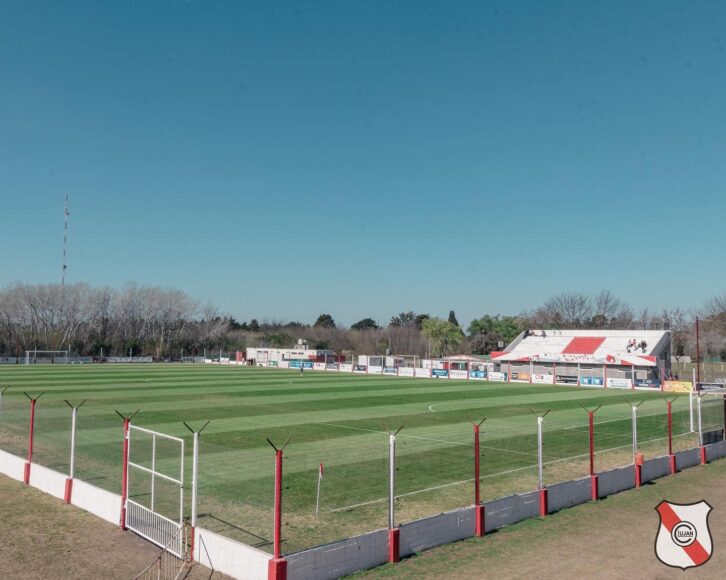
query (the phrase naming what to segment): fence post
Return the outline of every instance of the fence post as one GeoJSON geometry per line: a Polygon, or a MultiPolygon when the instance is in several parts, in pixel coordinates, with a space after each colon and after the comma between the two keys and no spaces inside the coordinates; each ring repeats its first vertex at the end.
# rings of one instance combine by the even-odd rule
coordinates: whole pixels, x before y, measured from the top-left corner
{"type": "Polygon", "coordinates": [[[642,404],[642,400],[639,404],[631,404],[632,420],[632,444],[633,460],[635,475],[635,487],[638,488],[641,486],[642,478],[642,455],[638,454],[637,433],[637,413],[638,407],[642,404]]]}
{"type": "Polygon", "coordinates": [[[120,525],[121,529],[126,530],[126,521],[128,486],[129,472],[128,474],[129,451],[130,444],[129,431],[131,420],[138,412],[138,410],[131,415],[127,417],[123,415],[119,412],[115,411],[123,420],[123,428],[124,438],[123,445],[122,468],[121,506],[120,519],[120,525]]]}
{"type": "Polygon", "coordinates": [[[667,408],[667,416],[668,438],[668,452],[670,471],[671,475],[676,473],[676,459],[673,453],[672,442],[672,400],[666,400],[667,408]]]}
{"type": "Polygon", "coordinates": [[[195,533],[197,522],[197,504],[198,482],[198,465],[199,443],[199,438],[201,433],[211,421],[207,421],[198,431],[194,431],[187,423],[183,423],[193,435],[192,475],[191,519],[190,524],[190,561],[194,561],[195,539],[195,533]]]}
{"type": "Polygon", "coordinates": [[[75,458],[76,440],[77,418],[77,410],[85,403],[84,399],[76,408],[66,400],[65,403],[72,409],[71,432],[71,443],[70,456],[69,473],[66,479],[64,497],[65,504],[71,504],[73,482],[75,475],[75,458]]]}
{"type": "Polygon", "coordinates": [[[702,397],[700,394],[697,399],[697,409],[698,431],[699,452],[700,458],[700,464],[703,465],[707,464],[706,449],[703,443],[702,420],[702,397]]]}
{"type": "Polygon", "coordinates": [[[598,477],[595,471],[595,460],[594,437],[594,414],[602,405],[598,405],[595,409],[590,410],[583,407],[588,414],[589,438],[589,469],[591,481],[591,499],[594,501],[599,498],[599,492],[598,477]]]}
{"type": "Polygon", "coordinates": [[[543,469],[543,434],[542,434],[544,418],[549,412],[549,410],[541,415],[537,416],[538,453],[538,486],[540,498],[540,516],[545,517],[548,512],[548,489],[544,486],[543,469]]]}
{"type": "Polygon", "coordinates": [[[282,497],[283,459],[283,451],[289,440],[279,449],[267,438],[268,443],[272,446],[275,451],[275,472],[274,517],[273,558],[269,560],[268,569],[268,580],[286,580],[287,566],[287,561],[281,554],[282,497]]]}
{"type": "Polygon", "coordinates": [[[27,393],[23,393],[31,401],[30,418],[28,451],[28,456],[24,468],[24,484],[29,485],[31,467],[33,456],[34,430],[35,408],[37,400],[44,394],[42,393],[35,398],[30,397],[27,393]]]}
{"type": "Polygon", "coordinates": [[[389,515],[389,532],[388,555],[388,561],[392,563],[398,562],[400,558],[400,529],[395,526],[395,470],[396,436],[402,427],[393,433],[389,433],[389,515]]]}
{"type": "Polygon", "coordinates": [[[482,537],[485,533],[485,506],[481,503],[480,490],[480,427],[485,419],[483,419],[478,423],[473,424],[474,432],[474,460],[475,482],[475,537],[482,537]]]}

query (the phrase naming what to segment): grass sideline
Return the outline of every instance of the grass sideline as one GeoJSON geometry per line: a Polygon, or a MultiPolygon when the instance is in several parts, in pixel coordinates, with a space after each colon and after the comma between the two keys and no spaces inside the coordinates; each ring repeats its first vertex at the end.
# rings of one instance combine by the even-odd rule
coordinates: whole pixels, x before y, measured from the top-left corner
{"type": "MultiPolygon", "coordinates": [[[[285,451],[283,549],[289,552],[386,526],[388,430],[404,427],[397,440],[397,520],[403,522],[473,503],[473,446],[471,422],[487,417],[482,429],[482,493],[485,500],[536,488],[536,412],[550,411],[545,420],[544,447],[545,483],[554,483],[588,474],[588,434],[586,408],[602,407],[596,413],[597,468],[601,470],[632,462],[630,402],[640,402],[638,431],[641,451],[650,457],[666,453],[665,403],[662,393],[611,389],[405,378],[203,365],[153,365],[63,365],[0,367],[0,385],[11,385],[0,408],[0,447],[24,456],[28,429],[28,403],[23,390],[34,396],[44,391],[36,410],[35,461],[63,472],[68,466],[70,411],[64,401],[88,400],[79,412],[77,476],[116,493],[120,490],[122,425],[114,410],[127,414],[140,409],[133,423],[186,439],[186,482],[190,482],[191,439],[182,421],[198,426],[211,419],[201,438],[199,508],[201,525],[269,551],[271,545],[274,454],[266,439],[279,445],[292,438],[285,451]],[[324,464],[319,513],[315,514],[319,464],[324,464]]],[[[677,449],[695,446],[696,438],[689,432],[686,396],[674,402],[674,443],[677,449]]],[[[143,503],[148,502],[149,480],[133,473],[130,484],[131,496],[143,503]]],[[[161,510],[173,516],[176,510],[171,489],[157,481],[161,510]]],[[[173,447],[158,450],[158,464],[172,474],[179,465],[173,447]]],[[[149,447],[131,439],[136,461],[149,464],[149,447]]],[[[705,423],[721,421],[720,409],[705,423]]],[[[184,512],[189,513],[187,492],[184,512]]]]}
{"type": "Polygon", "coordinates": [[[399,562],[349,576],[353,580],[370,580],[382,578],[412,579],[467,578],[489,577],[498,579],[541,578],[577,579],[652,578],[681,580],[687,576],[706,580],[723,578],[723,571],[726,566],[726,487],[722,486],[726,475],[726,460],[718,460],[711,464],[688,469],[675,475],[659,479],[640,488],[620,493],[597,502],[592,502],[571,508],[546,517],[527,520],[480,538],[474,538],[432,549],[399,562]],[[654,553],[654,544],[659,521],[655,508],[663,499],[684,504],[705,500],[714,508],[709,517],[709,525],[714,543],[713,556],[703,566],[686,570],[670,568],[658,561],[654,553]]]}

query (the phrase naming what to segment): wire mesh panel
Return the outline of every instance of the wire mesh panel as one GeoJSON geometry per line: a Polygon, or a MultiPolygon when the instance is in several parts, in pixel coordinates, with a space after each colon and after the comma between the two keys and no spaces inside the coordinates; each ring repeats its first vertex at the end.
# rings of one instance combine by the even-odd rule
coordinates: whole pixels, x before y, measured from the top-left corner
{"type": "Polygon", "coordinates": [[[249,435],[246,431],[239,431],[232,434],[223,431],[215,432],[213,423],[199,441],[198,509],[198,525],[249,545],[271,552],[273,536],[274,455],[265,440],[258,434],[249,435]]]}
{"type": "MultiPolygon", "coordinates": [[[[584,410],[578,413],[559,414],[555,412],[546,415],[543,420],[542,430],[543,440],[543,482],[545,486],[565,481],[582,478],[589,475],[590,447],[590,431],[588,414],[584,410]]],[[[534,443],[536,452],[536,439],[534,443]]]]}
{"type": "MultiPolygon", "coordinates": [[[[318,441],[291,443],[285,448],[283,470],[282,552],[289,553],[385,527],[387,523],[388,457],[388,435],[382,432],[346,431],[349,435],[325,441],[324,447],[318,441]]],[[[274,455],[270,452],[268,461],[271,467],[274,455]]]]}
{"type": "Polygon", "coordinates": [[[71,410],[64,401],[47,395],[42,397],[37,401],[35,411],[34,445],[33,462],[63,473],[67,475],[69,468],[71,443],[71,410]]]}
{"type": "Polygon", "coordinates": [[[706,444],[724,440],[724,399],[722,396],[705,394],[701,398],[701,424],[702,444],[706,444]]]}
{"type": "Polygon", "coordinates": [[[24,395],[15,391],[5,391],[0,402],[0,449],[19,456],[26,457],[27,453],[29,425],[30,403],[24,395]]]}
{"type": "Polygon", "coordinates": [[[123,463],[123,423],[115,413],[107,406],[102,406],[94,401],[90,401],[80,408],[77,414],[75,468],[75,476],[93,485],[117,494],[121,492],[121,487],[123,463]]]}
{"type": "Polygon", "coordinates": [[[453,509],[474,504],[474,459],[473,430],[471,424],[460,424],[405,430],[396,435],[395,488],[395,524],[405,523],[453,509]]]}

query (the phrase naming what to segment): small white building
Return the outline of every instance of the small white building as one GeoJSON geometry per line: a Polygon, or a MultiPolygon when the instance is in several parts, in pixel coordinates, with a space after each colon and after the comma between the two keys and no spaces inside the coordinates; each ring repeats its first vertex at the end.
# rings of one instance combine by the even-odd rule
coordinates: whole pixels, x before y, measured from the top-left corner
{"type": "Polygon", "coordinates": [[[259,365],[268,366],[272,363],[276,366],[281,362],[295,360],[309,360],[319,362],[325,362],[327,359],[335,356],[334,351],[325,349],[309,349],[305,347],[300,348],[286,349],[266,347],[248,347],[245,352],[245,360],[252,365],[259,365]]]}

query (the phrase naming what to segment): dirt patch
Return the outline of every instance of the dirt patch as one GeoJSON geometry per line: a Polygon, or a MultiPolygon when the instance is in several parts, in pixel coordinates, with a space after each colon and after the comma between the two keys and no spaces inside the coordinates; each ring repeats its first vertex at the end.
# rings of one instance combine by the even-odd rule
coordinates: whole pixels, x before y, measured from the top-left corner
{"type": "MultiPolygon", "coordinates": [[[[153,561],[160,551],[156,547],[138,537],[73,506],[66,505],[59,500],[0,474],[0,561],[2,565],[0,575],[5,578],[22,579],[68,578],[79,579],[117,578],[129,579],[134,577],[153,561]]],[[[193,565],[187,578],[196,580],[211,578],[209,569],[193,565]]],[[[228,578],[215,572],[213,579],[228,578]]]]}
{"type": "Polygon", "coordinates": [[[726,472],[726,459],[704,467],[696,467],[633,490],[551,515],[546,518],[529,520],[484,537],[434,549],[396,564],[359,574],[356,578],[394,577],[399,578],[475,578],[479,577],[504,578],[645,578],[682,579],[686,576],[700,579],[723,578],[726,565],[726,472]],[[655,507],[663,498],[678,503],[690,503],[705,499],[713,508],[709,520],[714,546],[713,557],[702,567],[684,571],[667,567],[657,560],[654,553],[654,542],[659,523],[655,507]]]}

